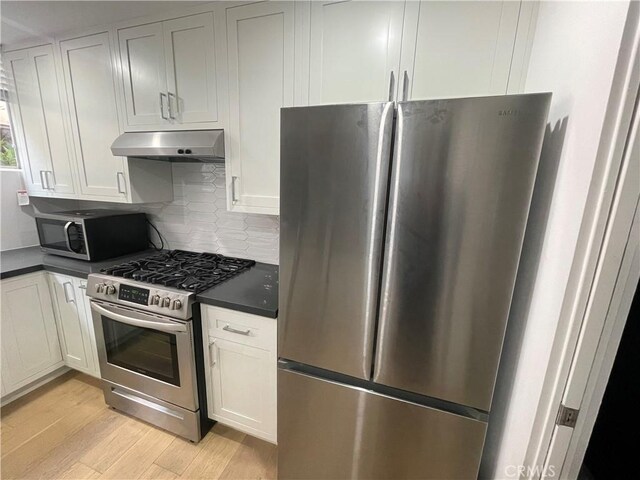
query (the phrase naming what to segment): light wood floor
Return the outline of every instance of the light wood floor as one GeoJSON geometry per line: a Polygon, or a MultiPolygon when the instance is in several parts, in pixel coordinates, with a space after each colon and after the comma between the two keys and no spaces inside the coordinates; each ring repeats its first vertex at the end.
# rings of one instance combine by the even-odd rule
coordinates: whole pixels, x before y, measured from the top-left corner
{"type": "Polygon", "coordinates": [[[276,479],[276,447],[217,423],[201,442],[194,444],[140,421],[106,407],[98,381],[88,376],[76,372],[66,374],[3,408],[1,414],[1,477],[5,479],[176,479],[276,479]]]}

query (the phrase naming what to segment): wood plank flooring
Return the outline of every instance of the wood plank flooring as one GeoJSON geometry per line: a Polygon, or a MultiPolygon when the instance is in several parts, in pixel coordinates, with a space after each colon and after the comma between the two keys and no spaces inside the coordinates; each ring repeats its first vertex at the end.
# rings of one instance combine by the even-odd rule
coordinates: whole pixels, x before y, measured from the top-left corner
{"type": "Polygon", "coordinates": [[[2,408],[0,425],[1,479],[209,479],[275,479],[277,455],[275,446],[217,423],[201,442],[194,444],[133,418],[107,408],[98,381],[81,373],[70,372],[2,408]]]}

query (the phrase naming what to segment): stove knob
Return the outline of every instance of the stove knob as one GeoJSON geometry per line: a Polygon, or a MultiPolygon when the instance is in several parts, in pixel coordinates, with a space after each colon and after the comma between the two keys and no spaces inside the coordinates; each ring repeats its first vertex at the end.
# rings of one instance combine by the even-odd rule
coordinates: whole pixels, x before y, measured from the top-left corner
{"type": "Polygon", "coordinates": [[[153,295],[150,300],[150,305],[159,305],[160,303],[160,296],[156,294],[157,295],[153,295]]]}
{"type": "Polygon", "coordinates": [[[170,297],[164,297],[162,300],[161,307],[170,307],[171,303],[171,301],[170,297]]]}
{"type": "Polygon", "coordinates": [[[95,285],[95,289],[97,293],[103,293],[105,288],[105,284],[103,283],[99,283],[95,285]]]}
{"type": "Polygon", "coordinates": [[[107,285],[105,289],[105,293],[108,295],[112,295],[116,293],[116,287],[113,285],[107,285]]]}
{"type": "Polygon", "coordinates": [[[176,299],[177,300],[173,300],[171,304],[171,309],[174,310],[180,310],[182,307],[182,303],[181,301],[176,299]]]}

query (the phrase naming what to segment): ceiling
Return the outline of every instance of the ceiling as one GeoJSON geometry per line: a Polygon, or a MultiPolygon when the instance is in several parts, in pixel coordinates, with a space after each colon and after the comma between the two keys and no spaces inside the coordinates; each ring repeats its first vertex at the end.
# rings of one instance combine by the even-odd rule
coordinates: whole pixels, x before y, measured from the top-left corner
{"type": "Polygon", "coordinates": [[[48,37],[79,28],[108,24],[164,11],[178,11],[182,8],[188,8],[205,2],[193,1],[93,1],[89,0],[67,1],[2,1],[0,3],[0,42],[4,45],[10,45],[23,42],[35,37],[48,37]]]}

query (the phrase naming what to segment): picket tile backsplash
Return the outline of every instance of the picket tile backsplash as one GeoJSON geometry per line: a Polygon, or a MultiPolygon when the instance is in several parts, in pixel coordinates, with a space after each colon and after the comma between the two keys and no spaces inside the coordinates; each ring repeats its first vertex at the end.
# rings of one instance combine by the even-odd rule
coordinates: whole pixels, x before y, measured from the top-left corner
{"type": "MultiPolygon", "coordinates": [[[[173,175],[174,200],[170,202],[136,205],[109,204],[109,208],[143,211],[162,234],[166,248],[196,251],[205,251],[246,258],[268,263],[278,264],[279,225],[279,216],[249,214],[230,212],[226,210],[225,167],[221,164],[173,163],[173,175]]],[[[81,202],[81,208],[105,207],[104,203],[81,202]]],[[[156,234],[152,233],[152,239],[157,243],[156,234]]]]}

